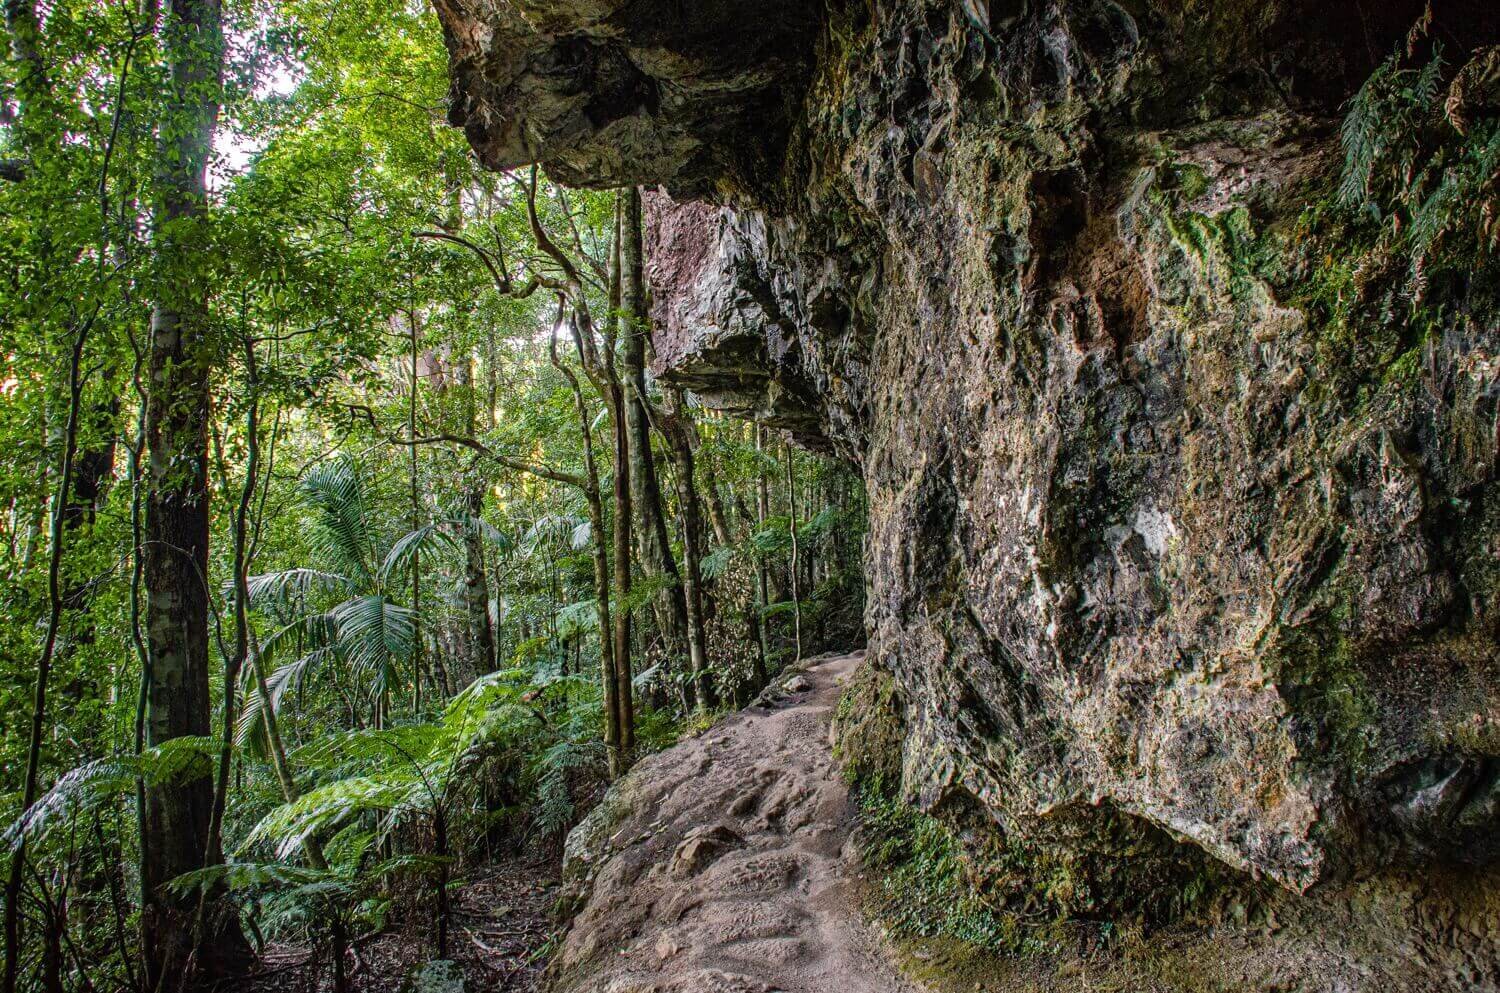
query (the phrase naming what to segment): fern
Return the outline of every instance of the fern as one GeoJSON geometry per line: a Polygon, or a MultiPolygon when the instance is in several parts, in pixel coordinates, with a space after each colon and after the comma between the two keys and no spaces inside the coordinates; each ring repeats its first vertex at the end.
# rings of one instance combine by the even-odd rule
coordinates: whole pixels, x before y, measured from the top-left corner
{"type": "Polygon", "coordinates": [[[702,558],[700,565],[700,571],[704,580],[716,580],[727,572],[735,557],[735,550],[729,546],[721,546],[702,558]]]}
{"type": "Polygon", "coordinates": [[[133,791],[138,780],[154,787],[208,775],[219,752],[221,742],[211,737],[186,736],[173,739],[143,751],[139,754],[103,758],[86,763],[67,772],[23,814],[0,835],[0,843],[11,849],[24,840],[38,840],[55,827],[66,823],[72,815],[98,809],[133,791]]]}
{"type": "Polygon", "coordinates": [[[1409,267],[1411,300],[1421,300],[1433,272],[1447,269],[1468,276],[1475,256],[1489,253],[1495,242],[1494,217],[1500,209],[1496,191],[1497,168],[1500,164],[1500,125],[1469,127],[1464,86],[1476,75],[1474,68],[1496,57],[1482,53],[1457,74],[1444,99],[1443,85],[1445,64],[1439,46],[1434,44],[1432,57],[1419,68],[1402,68],[1400,51],[1383,62],[1350,101],[1339,132],[1345,159],[1336,198],[1339,204],[1383,225],[1378,244],[1389,251],[1404,253],[1409,267]],[[1439,247],[1450,234],[1455,240],[1444,256],[1439,247]]]}
{"type": "Polygon", "coordinates": [[[599,619],[597,603],[593,600],[584,600],[565,606],[556,613],[557,636],[562,640],[582,634],[597,632],[599,624],[599,619]]]}

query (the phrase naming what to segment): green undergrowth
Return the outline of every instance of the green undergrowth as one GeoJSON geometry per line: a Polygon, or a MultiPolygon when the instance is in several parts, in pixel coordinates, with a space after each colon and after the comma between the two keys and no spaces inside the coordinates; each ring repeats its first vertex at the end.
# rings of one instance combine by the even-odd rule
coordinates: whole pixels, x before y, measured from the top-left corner
{"type": "Polygon", "coordinates": [[[962,842],[946,824],[908,804],[885,780],[873,779],[855,784],[855,795],[861,814],[861,855],[865,869],[880,876],[869,892],[870,910],[895,939],[951,939],[989,952],[1032,954],[1051,950],[1054,940],[1049,928],[1025,924],[1018,915],[988,905],[968,874],[962,842]]]}
{"type": "Polygon", "coordinates": [[[938,939],[988,953],[1031,953],[1046,950],[1053,938],[1044,923],[995,904],[981,889],[962,839],[949,823],[917,809],[902,795],[900,757],[906,731],[892,678],[868,663],[851,675],[834,716],[835,752],[861,814],[857,839],[864,869],[874,878],[867,892],[867,909],[896,941],[938,939]]]}

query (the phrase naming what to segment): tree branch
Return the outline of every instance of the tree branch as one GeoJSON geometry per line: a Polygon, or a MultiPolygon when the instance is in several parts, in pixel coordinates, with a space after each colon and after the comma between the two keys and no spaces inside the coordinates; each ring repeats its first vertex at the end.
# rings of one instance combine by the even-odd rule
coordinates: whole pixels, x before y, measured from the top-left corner
{"type": "Polygon", "coordinates": [[[478,256],[489,272],[498,290],[502,293],[517,299],[524,299],[534,294],[538,288],[545,285],[550,286],[553,281],[536,274],[525,284],[517,288],[512,278],[506,270],[502,254],[497,265],[496,258],[487,249],[468,239],[452,233],[436,231],[414,231],[412,236],[423,239],[445,241],[465,247],[478,256]]]}

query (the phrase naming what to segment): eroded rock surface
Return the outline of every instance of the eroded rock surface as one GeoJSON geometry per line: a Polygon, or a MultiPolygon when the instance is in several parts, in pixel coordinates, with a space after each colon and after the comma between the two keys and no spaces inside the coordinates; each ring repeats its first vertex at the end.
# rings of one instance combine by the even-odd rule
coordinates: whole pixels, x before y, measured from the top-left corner
{"type": "Polygon", "coordinates": [[[909,989],[880,955],[853,899],[858,864],[845,850],[855,814],[828,745],[829,722],[844,677],[860,661],[857,655],[816,661],[802,678],[804,687],[737,715],[637,766],[570,838],[564,874],[579,910],[552,965],[553,987],[577,993],[828,993],[901,993],[909,989]]]}
{"type": "Polygon", "coordinates": [[[450,121],[464,130],[487,167],[501,169],[542,161],[554,177],[577,185],[612,186],[627,182],[671,182],[680,192],[699,193],[762,185],[777,172],[810,63],[820,18],[820,5],[791,0],[434,0],[450,52],[453,81],[450,121]]]}
{"type": "MultiPolygon", "coordinates": [[[[924,804],[1072,865],[1071,910],[1136,909],[1177,893],[1202,871],[1198,856],[1296,892],[1389,871],[1492,864],[1500,840],[1500,498],[1500,308],[1493,252],[1434,282],[1334,209],[1340,107],[1422,14],[1418,0],[1381,4],[875,0],[815,7],[779,26],[787,54],[774,62],[791,115],[726,92],[715,124],[649,105],[603,126],[511,112],[534,88],[529,75],[491,70],[480,85],[460,44],[458,80],[475,142],[496,166],[538,156],[564,178],[663,183],[648,209],[660,372],[724,407],[760,417],[862,466],[871,511],[868,617],[872,655],[895,675],[906,716],[905,781],[924,804]],[[685,135],[698,136],[714,156],[662,153],[685,135]],[[738,156],[768,148],[775,161],[743,166],[738,156]],[[713,188],[721,204],[683,203],[713,188]]],[[[532,2],[489,10],[487,24],[511,25],[513,11],[548,10],[545,38],[610,33],[612,46],[655,37],[654,4],[532,2]]],[[[1500,36],[1492,3],[1433,4],[1449,63],[1479,62],[1500,36]]],[[[749,5],[707,5],[703,30],[750,29],[749,5]]],[[[722,52],[691,78],[741,74],[740,53],[722,52]]],[[[1492,122],[1500,99],[1486,90],[1467,113],[1492,122]]]]}

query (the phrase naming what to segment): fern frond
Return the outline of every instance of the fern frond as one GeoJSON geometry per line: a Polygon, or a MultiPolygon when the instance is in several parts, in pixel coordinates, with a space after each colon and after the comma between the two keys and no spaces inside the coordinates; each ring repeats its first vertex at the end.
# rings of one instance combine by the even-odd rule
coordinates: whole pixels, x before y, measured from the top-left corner
{"type": "Polygon", "coordinates": [[[558,637],[564,639],[578,635],[597,631],[599,623],[598,606],[594,600],[585,600],[566,605],[555,614],[558,637]]]}
{"type": "Polygon", "coordinates": [[[726,572],[732,563],[735,556],[735,548],[728,546],[721,546],[702,558],[700,564],[700,572],[705,580],[713,580],[718,578],[726,572]]]}
{"type": "Polygon", "coordinates": [[[0,837],[0,844],[12,848],[25,839],[39,838],[56,826],[63,824],[76,812],[95,809],[133,791],[138,778],[151,786],[161,786],[210,774],[222,744],[217,739],[206,736],[182,736],[149,748],[139,754],[101,758],[76,767],[65,774],[22,815],[9,825],[0,837]]]}

